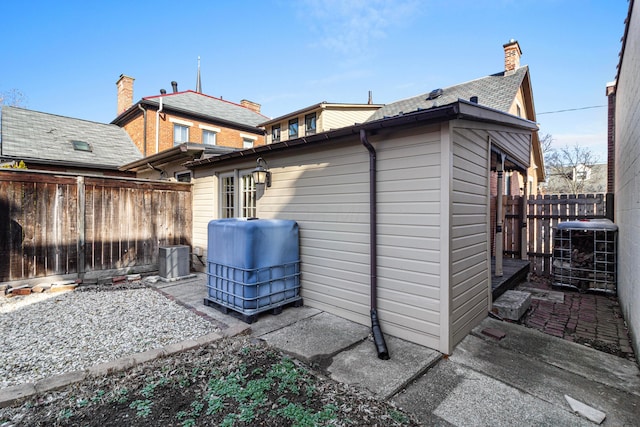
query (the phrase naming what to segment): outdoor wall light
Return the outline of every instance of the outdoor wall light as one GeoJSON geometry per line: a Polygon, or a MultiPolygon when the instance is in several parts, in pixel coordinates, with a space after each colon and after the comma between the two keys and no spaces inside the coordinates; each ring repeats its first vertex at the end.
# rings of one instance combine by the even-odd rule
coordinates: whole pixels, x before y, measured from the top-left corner
{"type": "Polygon", "coordinates": [[[257,166],[252,172],[255,184],[259,184],[262,185],[266,184],[267,188],[271,186],[271,173],[268,169],[267,163],[263,158],[259,157],[257,160],[257,166]]]}

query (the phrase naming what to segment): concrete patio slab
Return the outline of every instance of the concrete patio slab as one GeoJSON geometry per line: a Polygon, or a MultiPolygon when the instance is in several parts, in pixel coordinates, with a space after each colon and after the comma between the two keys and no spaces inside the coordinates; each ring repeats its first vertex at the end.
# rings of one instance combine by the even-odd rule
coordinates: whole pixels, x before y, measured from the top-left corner
{"type": "Polygon", "coordinates": [[[325,312],[305,318],[291,325],[261,336],[267,343],[307,362],[318,362],[326,359],[366,339],[370,332],[368,327],[350,321],[325,312]]]}
{"type": "MultiPolygon", "coordinates": [[[[610,387],[619,389],[640,397],[640,375],[638,375],[638,366],[632,361],[561,339],[554,339],[548,335],[536,330],[507,322],[501,322],[487,317],[472,333],[480,338],[482,329],[489,327],[501,329],[506,333],[506,337],[494,344],[499,347],[510,350],[514,353],[526,354],[528,360],[537,360],[610,387]]],[[[465,346],[461,343],[458,348],[464,350],[465,346]]],[[[469,339],[466,343],[473,342],[469,339]]]]}
{"type": "Polygon", "coordinates": [[[368,339],[353,347],[334,356],[332,364],[328,368],[331,378],[337,381],[355,385],[366,389],[380,398],[387,399],[404,387],[434,364],[442,357],[441,353],[413,343],[390,336],[386,336],[385,339],[390,356],[389,360],[378,359],[375,345],[372,339],[368,339]]]}

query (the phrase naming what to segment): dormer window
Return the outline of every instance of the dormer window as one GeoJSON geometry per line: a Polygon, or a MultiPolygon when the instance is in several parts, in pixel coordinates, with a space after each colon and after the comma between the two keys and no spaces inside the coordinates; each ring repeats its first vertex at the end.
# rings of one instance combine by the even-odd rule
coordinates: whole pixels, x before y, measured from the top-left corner
{"type": "Polygon", "coordinates": [[[274,125],[272,128],[272,142],[278,142],[280,141],[281,133],[281,129],[280,125],[274,125]]]}
{"type": "Polygon", "coordinates": [[[316,132],[316,113],[310,113],[312,114],[307,114],[305,117],[305,135],[309,135],[317,133],[316,132]]]}
{"type": "Polygon", "coordinates": [[[92,152],[92,148],[90,144],[84,141],[76,140],[71,140],[70,142],[72,143],[74,150],[79,151],[92,152]]]}
{"type": "Polygon", "coordinates": [[[290,140],[298,137],[298,118],[289,120],[288,135],[290,140]]]}

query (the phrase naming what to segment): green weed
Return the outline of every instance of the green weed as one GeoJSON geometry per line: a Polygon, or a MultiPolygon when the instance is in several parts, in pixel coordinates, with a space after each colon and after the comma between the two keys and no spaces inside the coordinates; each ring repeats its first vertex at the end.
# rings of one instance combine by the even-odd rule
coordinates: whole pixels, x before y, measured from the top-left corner
{"type": "Polygon", "coordinates": [[[139,417],[146,418],[151,412],[151,408],[153,404],[152,400],[147,399],[145,400],[136,400],[132,402],[129,407],[136,410],[136,415],[139,417]]]}

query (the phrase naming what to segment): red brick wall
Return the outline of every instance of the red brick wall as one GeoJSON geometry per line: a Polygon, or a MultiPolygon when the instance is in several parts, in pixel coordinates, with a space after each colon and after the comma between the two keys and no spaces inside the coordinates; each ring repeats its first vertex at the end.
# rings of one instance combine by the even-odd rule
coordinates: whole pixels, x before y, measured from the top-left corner
{"type": "Polygon", "coordinates": [[[608,167],[607,176],[607,192],[612,194],[615,190],[614,182],[615,174],[615,103],[616,99],[615,90],[615,86],[607,86],[606,94],[608,99],[608,126],[607,145],[608,149],[607,162],[608,167]]]}
{"type": "MultiPolygon", "coordinates": [[[[189,142],[198,143],[202,143],[202,130],[198,126],[202,125],[221,129],[217,136],[217,145],[226,147],[239,148],[243,148],[243,138],[239,135],[243,134],[256,136],[258,139],[254,141],[254,146],[265,145],[265,138],[263,135],[253,134],[247,131],[242,131],[222,126],[215,123],[196,120],[191,117],[162,112],[160,115],[159,126],[159,152],[174,147],[173,136],[174,123],[169,120],[172,118],[193,123],[189,130],[189,142]]],[[[144,121],[142,111],[134,119],[124,125],[125,129],[141,152],[144,154],[144,121]]],[[[147,114],[147,145],[146,156],[151,155],[156,153],[156,109],[148,109],[147,114]]]]}

